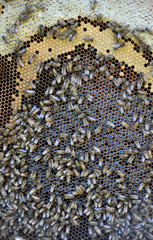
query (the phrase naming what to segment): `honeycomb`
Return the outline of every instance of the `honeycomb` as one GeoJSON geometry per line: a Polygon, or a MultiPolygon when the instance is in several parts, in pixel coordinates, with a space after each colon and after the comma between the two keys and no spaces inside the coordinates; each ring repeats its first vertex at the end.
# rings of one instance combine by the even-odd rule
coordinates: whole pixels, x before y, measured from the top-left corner
{"type": "Polygon", "coordinates": [[[33,35],[15,51],[6,55],[0,54],[0,80],[1,84],[0,95],[0,133],[1,149],[0,156],[1,166],[0,171],[1,197],[0,201],[1,211],[0,233],[1,239],[41,239],[45,240],[50,239],[104,240],[127,239],[153,239],[152,184],[153,171],[152,166],[153,142],[152,138],[153,130],[153,83],[151,74],[153,57],[150,46],[139,41],[133,33],[122,35],[120,41],[124,46],[115,51],[116,33],[110,20],[84,17],[79,15],[77,20],[69,19],[51,26],[42,26],[43,30],[33,35]],[[63,34],[74,24],[76,24],[74,37],[62,40],[63,34]],[[19,56],[22,63],[17,62],[19,56]]]}

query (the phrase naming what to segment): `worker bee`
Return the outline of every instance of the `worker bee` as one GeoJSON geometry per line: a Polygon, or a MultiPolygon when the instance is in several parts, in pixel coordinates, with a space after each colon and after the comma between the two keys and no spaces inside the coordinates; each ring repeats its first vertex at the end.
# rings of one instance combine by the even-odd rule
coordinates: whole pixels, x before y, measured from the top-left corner
{"type": "Polygon", "coordinates": [[[120,100],[117,101],[120,107],[121,105],[123,107],[125,104],[126,103],[120,100]]]}
{"type": "Polygon", "coordinates": [[[88,126],[89,124],[89,123],[85,117],[82,119],[84,127],[88,126]]]}
{"type": "Polygon", "coordinates": [[[78,128],[78,129],[80,133],[85,134],[87,132],[81,127],[78,128]]]}
{"type": "Polygon", "coordinates": [[[92,149],[93,149],[95,153],[99,153],[100,155],[101,152],[99,148],[94,145],[93,144],[92,149]]]}
{"type": "Polygon", "coordinates": [[[19,66],[23,68],[24,66],[24,65],[20,57],[17,57],[16,59],[19,66]]]}
{"type": "Polygon", "coordinates": [[[118,175],[122,178],[124,178],[124,173],[118,170],[116,171],[118,175]]]}
{"type": "Polygon", "coordinates": [[[122,86],[122,90],[126,90],[128,88],[129,84],[128,80],[127,82],[126,80],[122,86]]]}
{"type": "Polygon", "coordinates": [[[39,32],[40,30],[39,35],[42,37],[44,33],[44,31],[45,29],[43,25],[40,24],[39,27],[39,32]]]}
{"type": "Polygon", "coordinates": [[[116,183],[120,183],[124,182],[124,177],[120,177],[122,178],[116,179],[116,183]]]}
{"type": "Polygon", "coordinates": [[[138,117],[138,113],[134,113],[133,116],[133,120],[135,123],[138,117]]]}
{"type": "Polygon", "coordinates": [[[117,88],[118,87],[122,84],[122,81],[119,79],[113,78],[113,82],[117,88]]]}
{"type": "Polygon", "coordinates": [[[139,123],[142,123],[144,119],[144,115],[142,114],[140,114],[139,119],[139,123]]]}
{"type": "Polygon", "coordinates": [[[12,42],[5,36],[2,36],[3,41],[8,44],[8,43],[12,42]]]}
{"type": "Polygon", "coordinates": [[[91,130],[87,130],[87,139],[90,140],[91,136],[91,130]]]}
{"type": "Polygon", "coordinates": [[[44,66],[44,63],[40,62],[40,63],[37,68],[36,71],[37,74],[41,74],[42,71],[44,66]]]}
{"type": "Polygon", "coordinates": [[[140,145],[139,141],[134,141],[135,144],[138,149],[141,149],[141,145],[140,145]]]}
{"type": "Polygon", "coordinates": [[[24,238],[20,237],[15,237],[15,240],[26,240],[24,238]]]}
{"type": "Polygon", "coordinates": [[[37,156],[32,159],[36,162],[38,161],[43,157],[41,155],[37,155],[37,156]]]}
{"type": "Polygon", "coordinates": [[[93,0],[91,4],[91,10],[95,10],[96,7],[98,3],[97,0],[93,0]]]}
{"type": "Polygon", "coordinates": [[[124,109],[125,111],[129,109],[131,107],[131,103],[129,102],[125,104],[124,109]]]}
{"type": "Polygon", "coordinates": [[[118,49],[123,47],[124,45],[125,47],[125,43],[117,43],[113,45],[114,50],[118,50],[118,49]]]}
{"type": "Polygon", "coordinates": [[[108,125],[107,130],[108,134],[109,133],[115,128],[115,124],[109,121],[107,121],[107,127],[108,125]]]}
{"type": "Polygon", "coordinates": [[[27,89],[23,90],[23,94],[24,93],[29,96],[31,96],[35,95],[35,91],[33,90],[25,90],[27,89]]]}
{"type": "Polygon", "coordinates": [[[128,156],[128,154],[122,153],[124,154],[120,154],[120,158],[122,159],[126,159],[128,156]]]}
{"type": "Polygon", "coordinates": [[[136,130],[140,124],[140,122],[138,121],[136,121],[133,126],[134,129],[136,130]]]}
{"type": "Polygon", "coordinates": [[[45,4],[39,3],[35,4],[34,5],[37,9],[44,10],[46,9],[44,5],[45,4]]]}
{"type": "Polygon", "coordinates": [[[127,162],[131,164],[135,158],[135,157],[136,156],[132,155],[128,158],[127,162]]]}
{"type": "Polygon", "coordinates": [[[69,41],[72,42],[74,37],[77,33],[76,29],[75,31],[74,29],[70,34],[68,38],[69,41]]]}
{"type": "Polygon", "coordinates": [[[28,64],[31,64],[34,59],[36,55],[34,54],[32,54],[28,59],[28,64]]]}
{"type": "Polygon", "coordinates": [[[85,41],[89,41],[93,42],[93,38],[90,36],[86,36],[82,39],[85,41]]]}
{"type": "Polygon", "coordinates": [[[97,120],[97,119],[93,117],[89,116],[87,118],[92,122],[98,121],[97,120]]]}

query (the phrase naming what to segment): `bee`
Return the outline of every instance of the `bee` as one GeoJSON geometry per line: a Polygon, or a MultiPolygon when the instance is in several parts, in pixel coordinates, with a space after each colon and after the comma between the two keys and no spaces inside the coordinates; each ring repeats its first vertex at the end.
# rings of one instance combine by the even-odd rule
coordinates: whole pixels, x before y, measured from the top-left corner
{"type": "Polygon", "coordinates": [[[71,153],[71,149],[70,146],[66,146],[65,153],[71,153]]]}
{"type": "Polygon", "coordinates": [[[52,29],[48,31],[47,34],[47,38],[50,38],[53,34],[54,31],[52,29]]]}
{"type": "Polygon", "coordinates": [[[92,95],[88,94],[84,97],[86,97],[88,101],[92,102],[94,98],[92,95]]]}
{"type": "Polygon", "coordinates": [[[77,86],[81,87],[82,85],[82,80],[78,75],[77,80],[77,86]]]}
{"type": "Polygon", "coordinates": [[[122,178],[124,178],[124,173],[118,170],[116,171],[118,175],[122,178]]]}
{"type": "Polygon", "coordinates": [[[64,140],[67,136],[68,138],[68,134],[67,134],[63,132],[64,133],[60,133],[60,138],[64,138],[64,140]]]}
{"type": "Polygon", "coordinates": [[[74,109],[77,114],[80,113],[81,110],[80,109],[78,105],[76,103],[74,106],[74,109]]]}
{"type": "Polygon", "coordinates": [[[121,123],[123,126],[124,127],[128,129],[130,127],[129,124],[125,123],[127,122],[122,121],[121,123]]]}
{"type": "Polygon", "coordinates": [[[69,41],[72,42],[74,37],[77,33],[76,29],[75,31],[74,29],[70,34],[68,38],[69,41]]]}
{"type": "Polygon", "coordinates": [[[49,150],[51,149],[47,148],[42,152],[42,155],[45,155],[51,151],[49,150]]]}
{"type": "Polygon", "coordinates": [[[149,61],[149,66],[153,66],[153,59],[150,63],[149,61]]]}
{"type": "Polygon", "coordinates": [[[24,65],[20,57],[15,58],[17,59],[17,62],[19,66],[23,68],[24,66],[24,65]]]}
{"type": "Polygon", "coordinates": [[[62,25],[60,26],[64,27],[68,24],[66,22],[61,19],[60,18],[57,22],[57,24],[62,25]]]}
{"type": "Polygon", "coordinates": [[[121,106],[119,109],[122,115],[124,112],[124,108],[121,106]]]}
{"type": "Polygon", "coordinates": [[[118,186],[118,188],[125,190],[126,188],[126,186],[121,184],[116,185],[118,186]]]}
{"type": "Polygon", "coordinates": [[[3,41],[8,44],[8,43],[12,42],[5,36],[2,36],[3,41]]]}
{"type": "Polygon", "coordinates": [[[133,126],[134,129],[136,130],[140,124],[140,122],[138,121],[136,121],[133,126]]]}
{"type": "Polygon", "coordinates": [[[87,130],[87,139],[90,140],[91,136],[91,130],[87,130]]]}
{"type": "Polygon", "coordinates": [[[99,148],[94,145],[92,147],[94,152],[97,153],[99,153],[100,155],[101,152],[99,148]]]}
{"type": "Polygon", "coordinates": [[[41,155],[37,155],[36,158],[35,156],[33,160],[36,162],[40,160],[42,158],[41,155]]]}
{"type": "Polygon", "coordinates": [[[132,93],[130,87],[130,85],[126,90],[126,91],[130,96],[132,93]]]}
{"type": "Polygon", "coordinates": [[[136,200],[138,200],[138,196],[136,195],[132,195],[134,194],[130,195],[130,198],[136,200]]]}
{"type": "Polygon", "coordinates": [[[90,73],[88,69],[86,67],[84,73],[85,75],[89,75],[90,73]]]}
{"type": "Polygon", "coordinates": [[[37,68],[36,71],[37,74],[41,74],[42,71],[44,66],[44,63],[40,62],[40,63],[37,68]]]}
{"type": "Polygon", "coordinates": [[[89,116],[87,118],[92,122],[94,122],[98,120],[93,117],[89,116]]]}
{"type": "Polygon", "coordinates": [[[102,72],[105,72],[107,69],[107,65],[105,65],[101,67],[98,69],[102,72]]]}
{"type": "Polygon", "coordinates": [[[78,119],[83,119],[85,117],[85,113],[82,113],[77,116],[78,119]]]}
{"type": "Polygon", "coordinates": [[[52,62],[47,62],[47,63],[44,67],[45,70],[48,70],[52,64],[52,62]]]}
{"type": "Polygon", "coordinates": [[[124,154],[120,154],[120,158],[122,159],[126,159],[128,156],[128,154],[122,153],[124,154]]]}
{"type": "Polygon", "coordinates": [[[102,14],[98,14],[97,16],[96,14],[97,21],[100,25],[101,24],[103,19],[103,15],[102,14]]]}
{"type": "Polygon", "coordinates": [[[144,83],[145,82],[144,73],[142,72],[140,72],[139,75],[141,82],[144,83]]]}
{"type": "Polygon", "coordinates": [[[122,178],[116,179],[116,183],[119,183],[124,182],[124,177],[120,177],[122,178]]]}
{"type": "Polygon", "coordinates": [[[20,51],[16,51],[15,56],[18,57],[22,56],[25,52],[26,54],[26,49],[21,49],[20,51]]]}
{"type": "Polygon", "coordinates": [[[44,5],[45,4],[38,3],[33,5],[38,9],[43,10],[45,10],[46,9],[44,5]]]}
{"type": "Polygon", "coordinates": [[[89,124],[86,118],[85,117],[82,119],[84,127],[88,126],[89,124]]]}
{"type": "Polygon", "coordinates": [[[24,238],[20,237],[15,237],[15,240],[26,240],[24,238]]]}
{"type": "Polygon", "coordinates": [[[82,70],[82,65],[78,64],[79,65],[75,65],[77,66],[73,69],[77,72],[82,70]]]}
{"type": "Polygon", "coordinates": [[[144,98],[144,103],[145,105],[149,105],[150,102],[149,101],[147,97],[144,98]]]}
{"type": "Polygon", "coordinates": [[[121,105],[123,107],[125,104],[126,103],[120,100],[117,101],[120,107],[121,105]]]}
{"type": "Polygon", "coordinates": [[[27,90],[26,89],[22,91],[24,92],[22,93],[24,93],[29,96],[31,96],[35,95],[35,91],[33,90],[29,90],[31,89],[27,90]]]}
{"type": "Polygon", "coordinates": [[[135,123],[138,117],[138,113],[134,113],[133,116],[133,120],[135,123]]]}
{"type": "Polygon", "coordinates": [[[114,50],[118,50],[118,49],[123,47],[124,45],[125,47],[125,43],[117,43],[113,45],[114,50]]]}
{"type": "Polygon", "coordinates": [[[27,12],[23,12],[19,15],[19,19],[18,17],[20,24],[23,22],[25,22],[30,19],[30,16],[28,16],[30,12],[29,13],[27,12]]]}
{"type": "Polygon", "coordinates": [[[141,183],[138,189],[138,191],[142,191],[142,190],[145,186],[145,184],[143,183],[141,183]]]}
{"type": "Polygon", "coordinates": [[[95,10],[96,7],[98,3],[97,0],[93,0],[91,4],[91,10],[95,10]]]}
{"type": "MultiPolygon", "coordinates": [[[[140,95],[147,95],[147,92],[140,90],[138,90],[138,92],[140,95]]],[[[140,96],[142,97],[144,96],[140,96]]]]}
{"type": "Polygon", "coordinates": [[[86,36],[82,39],[85,41],[89,41],[93,42],[93,38],[90,36],[86,36]]]}
{"type": "Polygon", "coordinates": [[[151,160],[152,157],[152,151],[150,150],[148,150],[148,155],[151,160]]]}
{"type": "Polygon", "coordinates": [[[131,164],[135,158],[135,156],[133,155],[128,158],[127,162],[131,164]]]}
{"type": "Polygon", "coordinates": [[[61,66],[62,65],[58,62],[51,62],[53,67],[57,68],[61,66]]]}
{"type": "Polygon", "coordinates": [[[68,61],[66,66],[67,72],[72,72],[72,62],[68,61]]]}
{"type": "Polygon", "coordinates": [[[148,161],[149,157],[147,149],[146,151],[143,151],[143,152],[145,159],[147,159],[148,161]]]}
{"type": "Polygon", "coordinates": [[[140,145],[139,141],[134,141],[135,144],[138,149],[141,149],[141,145],[140,145]]]}
{"type": "Polygon", "coordinates": [[[145,122],[145,130],[148,131],[150,127],[149,122],[145,122]]]}
{"type": "MultiPolygon", "coordinates": [[[[35,104],[31,110],[30,109],[30,114],[31,116],[35,116],[40,110],[40,108],[37,108],[35,104]]],[[[32,83],[31,86],[33,86],[34,89],[35,85],[34,84],[34,87],[32,83]]]]}
{"type": "Polygon", "coordinates": [[[28,58],[28,64],[31,64],[34,59],[36,56],[37,55],[33,54],[28,58]]]}
{"type": "Polygon", "coordinates": [[[108,131],[109,133],[115,128],[115,124],[109,121],[107,121],[107,127],[108,125],[107,129],[107,133],[108,131]]]}
{"type": "Polygon", "coordinates": [[[126,90],[128,88],[129,84],[128,80],[127,82],[126,80],[122,86],[122,90],[126,90]]]}
{"type": "Polygon", "coordinates": [[[45,26],[40,24],[39,27],[39,32],[40,30],[39,35],[42,37],[43,36],[45,28],[43,27],[45,26]]]}
{"type": "Polygon", "coordinates": [[[116,87],[120,87],[120,86],[122,83],[123,82],[119,79],[113,78],[113,83],[114,83],[116,87]]]}
{"type": "Polygon", "coordinates": [[[66,199],[73,199],[74,197],[75,196],[71,193],[67,194],[65,194],[64,197],[66,199]]]}
{"type": "Polygon", "coordinates": [[[142,114],[140,114],[139,119],[139,123],[142,123],[144,119],[144,115],[142,114]]]}

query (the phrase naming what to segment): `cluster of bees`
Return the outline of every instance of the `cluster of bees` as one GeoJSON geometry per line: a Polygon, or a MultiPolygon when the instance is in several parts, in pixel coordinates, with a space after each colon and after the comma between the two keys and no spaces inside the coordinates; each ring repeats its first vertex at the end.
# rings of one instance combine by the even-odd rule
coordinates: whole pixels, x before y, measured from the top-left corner
{"type": "MultiPolygon", "coordinates": [[[[43,3],[32,4],[26,3],[25,6],[25,8],[23,12],[22,11],[18,18],[10,27],[6,29],[6,32],[8,36],[2,36],[3,41],[7,44],[10,43],[11,43],[11,38],[15,37],[14,36],[18,31],[19,26],[27,21],[31,18],[33,13],[37,10],[45,10],[46,8],[43,3]]],[[[4,1],[8,2],[11,0],[6,0],[4,1]]]]}
{"type": "MultiPolygon", "coordinates": [[[[0,129],[1,150],[0,155],[0,184],[1,188],[0,201],[1,211],[0,216],[2,221],[0,226],[0,230],[2,238],[21,240],[26,236],[34,233],[37,239],[68,239],[72,226],[80,226],[83,216],[89,224],[88,231],[89,238],[94,239],[108,233],[108,240],[126,239],[147,240],[153,239],[153,212],[151,183],[153,178],[152,161],[153,141],[152,96],[147,94],[143,87],[146,81],[143,72],[138,73],[138,77],[129,82],[125,77],[113,77],[117,67],[112,63],[110,68],[107,63],[115,59],[113,55],[106,55],[100,52],[96,54],[90,66],[87,61],[82,62],[80,55],[74,56],[72,60],[68,60],[64,63],[57,57],[46,63],[41,61],[36,70],[38,77],[36,82],[29,82],[29,89],[23,90],[26,100],[26,104],[22,104],[22,110],[13,107],[12,118],[12,123],[7,123],[5,127],[0,129]],[[128,177],[124,169],[118,167],[118,162],[114,161],[112,165],[108,163],[112,153],[104,154],[101,140],[112,142],[112,137],[118,127],[122,134],[132,135],[133,144],[121,150],[112,149],[122,163],[130,167],[136,162],[147,167],[147,172],[134,193],[130,193],[126,184],[128,177]],[[112,114],[116,111],[118,118],[117,122],[112,118],[106,116],[100,117],[93,110],[88,111],[91,107],[95,107],[96,93],[92,90],[81,91],[92,80],[99,76],[104,85],[103,78],[107,81],[119,96],[114,100],[117,107],[107,113],[112,114]],[[50,82],[38,104],[31,104],[31,99],[37,95],[37,89],[40,83],[38,78],[48,71],[50,82]],[[115,175],[114,191],[104,185],[104,179],[108,180],[115,175]],[[49,189],[47,193],[47,199],[43,198],[45,182],[49,182],[49,189]],[[63,186],[64,190],[59,194],[59,186],[63,186]],[[61,116],[60,123],[56,120],[61,116]],[[132,111],[134,105],[136,110],[132,111]]],[[[74,19],[70,19],[67,29],[62,33],[57,31],[66,26],[65,22],[61,20],[48,32],[47,37],[57,37],[63,40],[73,41],[77,32],[78,22],[74,19]]],[[[122,38],[131,34],[127,25],[122,26],[114,22],[109,22],[108,27],[113,31],[116,41],[113,46],[116,51],[125,45],[122,38]]],[[[25,68],[21,58],[26,51],[20,40],[15,50],[16,60],[19,66],[25,68]]],[[[93,36],[85,36],[83,40],[87,42],[93,42],[93,36]]],[[[44,36],[44,26],[40,24],[39,31],[40,36],[44,36]]],[[[32,65],[36,54],[32,54],[27,61],[32,65]]],[[[141,42],[141,50],[149,51],[148,46],[141,42]]],[[[90,52],[94,52],[94,48],[90,46],[90,52]]],[[[101,97],[97,103],[101,106],[101,97]]],[[[101,17],[97,16],[99,22],[101,17]]],[[[117,140],[114,144],[118,145],[117,140]]]]}

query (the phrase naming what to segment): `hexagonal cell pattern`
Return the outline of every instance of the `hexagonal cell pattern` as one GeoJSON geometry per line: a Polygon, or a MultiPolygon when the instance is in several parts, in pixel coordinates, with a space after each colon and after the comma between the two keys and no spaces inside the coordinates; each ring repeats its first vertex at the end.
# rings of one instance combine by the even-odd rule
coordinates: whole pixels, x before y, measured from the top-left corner
{"type": "Polygon", "coordinates": [[[1,83],[0,94],[0,105],[1,149],[0,158],[2,165],[0,170],[1,188],[1,233],[2,239],[9,238],[19,235],[25,239],[75,239],[79,240],[102,239],[151,239],[152,235],[152,175],[152,165],[153,143],[152,138],[153,128],[152,83],[144,79],[144,75],[147,76],[153,57],[149,46],[143,47],[131,37],[122,36],[121,40],[125,45],[123,49],[113,50],[111,45],[107,41],[113,42],[112,38],[116,33],[114,29],[110,34],[110,22],[98,21],[78,16],[78,20],[64,20],[62,29],[58,32],[60,24],[50,27],[45,27],[42,33],[34,34],[29,41],[23,43],[17,52],[4,56],[0,56],[0,79],[1,83]],[[71,21],[77,24],[76,40],[69,36],[70,43],[62,39],[65,28],[71,29],[71,21]],[[137,54],[142,61],[134,64],[131,54],[137,54]],[[105,44],[99,47],[100,36],[105,44]],[[143,68],[144,74],[138,70],[143,68]],[[146,220],[147,226],[142,226],[146,220]],[[21,51],[27,52],[22,56],[21,51]],[[48,34],[52,34],[51,41],[48,34]],[[140,231],[136,231],[139,225],[140,231]],[[16,105],[19,109],[17,112],[16,105]],[[127,51],[123,50],[127,47],[127,51]]]}

